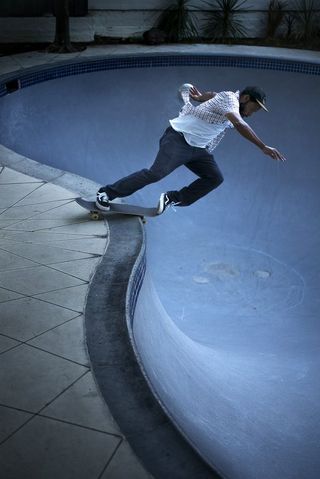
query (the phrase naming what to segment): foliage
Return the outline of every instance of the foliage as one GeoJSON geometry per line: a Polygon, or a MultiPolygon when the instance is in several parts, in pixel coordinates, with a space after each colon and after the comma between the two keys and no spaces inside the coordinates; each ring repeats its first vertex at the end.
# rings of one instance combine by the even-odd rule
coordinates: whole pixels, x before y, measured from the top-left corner
{"type": "Polygon", "coordinates": [[[198,33],[196,24],[196,18],[189,8],[193,5],[188,5],[190,0],[176,0],[175,3],[171,4],[167,9],[163,11],[158,20],[157,28],[165,32],[170,41],[177,41],[185,39],[194,39],[198,37],[198,33]]]}
{"type": "Polygon", "coordinates": [[[294,15],[291,13],[287,13],[284,19],[285,29],[285,37],[288,41],[289,40],[293,38],[293,32],[295,20],[294,15]]]}
{"type": "Polygon", "coordinates": [[[296,11],[294,15],[294,36],[305,44],[312,43],[314,39],[317,35],[319,31],[320,25],[319,14],[317,14],[316,8],[316,4],[315,0],[299,0],[296,4],[296,11]]]}
{"type": "Polygon", "coordinates": [[[244,22],[239,18],[243,10],[240,8],[245,4],[247,0],[214,0],[214,2],[203,2],[213,8],[213,11],[207,15],[207,22],[205,28],[205,33],[213,40],[221,39],[222,41],[226,41],[231,38],[235,38],[245,36],[247,32],[247,28],[244,26],[244,22]]]}
{"type": "Polygon", "coordinates": [[[266,34],[267,38],[274,38],[277,31],[279,27],[283,22],[285,18],[285,13],[284,11],[288,4],[279,0],[270,0],[268,8],[267,27],[266,34]]]}

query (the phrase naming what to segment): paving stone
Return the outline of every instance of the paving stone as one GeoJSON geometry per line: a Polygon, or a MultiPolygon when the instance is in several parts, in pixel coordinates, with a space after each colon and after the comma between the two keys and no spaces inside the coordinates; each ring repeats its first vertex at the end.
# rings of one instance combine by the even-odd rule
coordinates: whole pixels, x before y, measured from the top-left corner
{"type": "Polygon", "coordinates": [[[125,478],[136,479],[152,479],[152,477],[143,467],[136,456],[134,454],[127,442],[123,442],[120,446],[112,460],[102,476],[101,475],[101,479],[121,479],[125,478]]]}
{"type": "Polygon", "coordinates": [[[0,303],[0,333],[7,335],[20,341],[27,341],[42,333],[51,329],[75,317],[78,313],[69,310],[40,300],[35,298],[25,297],[12,301],[0,303]]]}
{"type": "Polygon", "coordinates": [[[47,216],[51,215],[50,211],[55,208],[64,204],[65,204],[65,200],[61,200],[56,202],[55,201],[44,203],[32,205],[22,206],[15,206],[7,208],[1,215],[0,218],[4,220],[5,219],[24,220],[35,216],[36,218],[45,211],[47,216]]]}
{"type": "Polygon", "coordinates": [[[7,184],[28,183],[42,183],[42,180],[37,179],[16,171],[9,168],[4,168],[0,175],[0,184],[7,184]]]}
{"type": "Polygon", "coordinates": [[[89,281],[101,259],[100,257],[92,257],[90,258],[84,259],[64,262],[60,263],[55,263],[52,267],[58,270],[72,275],[76,277],[85,281],[89,281]]]}
{"type": "Polygon", "coordinates": [[[55,201],[65,199],[71,199],[75,197],[74,193],[72,193],[58,186],[50,184],[51,183],[47,183],[40,187],[35,190],[35,191],[19,201],[19,205],[27,205],[41,203],[46,202],[51,199],[54,199],[55,201]]]}
{"type": "MultiPolygon", "coordinates": [[[[0,422],[1,426],[0,431],[0,442],[4,441],[6,438],[17,430],[26,422],[32,417],[32,414],[14,409],[8,407],[0,406],[0,422]]],[[[1,445],[0,448],[1,451],[1,445]]]]}
{"type": "MultiPolygon", "coordinates": [[[[0,334],[0,354],[20,344],[19,342],[7,337],[0,334]]],[[[0,423],[1,425],[1,420],[0,423]]],[[[1,315],[0,317],[1,319],[1,315]]]]}
{"type": "Polygon", "coordinates": [[[91,428],[121,436],[121,433],[97,387],[91,372],[89,371],[86,375],[81,378],[63,394],[43,410],[41,414],[91,428]]]}
{"type": "Polygon", "coordinates": [[[88,285],[86,284],[79,286],[71,287],[63,290],[48,292],[50,293],[37,294],[35,297],[42,299],[51,303],[59,305],[77,312],[82,313],[85,305],[86,296],[88,285]]]}
{"type": "Polygon", "coordinates": [[[33,268],[20,269],[18,275],[16,271],[10,271],[0,272],[0,287],[6,287],[15,292],[27,295],[34,295],[39,293],[43,293],[55,290],[62,289],[82,284],[84,282],[68,275],[54,270],[45,266],[38,266],[33,268]]]}
{"type": "Polygon", "coordinates": [[[0,355],[0,404],[11,406],[32,412],[37,412],[52,400],[78,378],[87,371],[87,368],[23,344],[0,355]]]}
{"type": "Polygon", "coordinates": [[[35,417],[0,447],[0,453],[1,473],[3,478],[12,479],[24,479],[28,478],[37,479],[69,479],[73,478],[82,479],[93,479],[98,478],[105,465],[110,459],[120,440],[107,434],[41,417],[35,417]]]}
{"type": "Polygon", "coordinates": [[[20,184],[1,185],[0,194],[0,202],[3,209],[17,203],[19,201],[26,197],[32,192],[38,188],[39,188],[39,184],[35,183],[24,183],[20,184]]]}
{"type": "Polygon", "coordinates": [[[64,358],[69,359],[85,366],[89,366],[89,360],[85,342],[83,319],[83,315],[76,318],[65,323],[60,326],[55,328],[28,342],[28,343],[48,352],[50,352],[64,358]]]}
{"type": "MultiPolygon", "coordinates": [[[[14,270],[22,268],[34,267],[35,263],[34,262],[16,255],[9,252],[5,249],[0,249],[0,271],[14,270]]],[[[21,252],[22,247],[21,244],[17,250],[21,252]]],[[[1,240],[0,247],[5,246],[1,240]]]]}
{"type": "Polygon", "coordinates": [[[22,295],[13,291],[8,290],[3,288],[0,288],[0,303],[6,302],[9,301],[22,297],[22,295]]]}
{"type": "Polygon", "coordinates": [[[65,249],[61,247],[58,248],[53,245],[49,245],[43,244],[43,245],[27,243],[15,243],[10,240],[6,240],[2,239],[0,243],[1,248],[3,248],[4,252],[0,252],[0,267],[2,270],[2,263],[5,258],[5,252],[7,251],[8,258],[12,259],[12,268],[10,268],[10,264],[6,260],[7,265],[6,269],[15,269],[20,266],[14,266],[20,262],[31,260],[25,267],[36,265],[32,261],[47,265],[69,260],[68,261],[87,258],[88,254],[73,250],[65,249]],[[22,259],[14,255],[19,255],[23,257],[22,259]]]}

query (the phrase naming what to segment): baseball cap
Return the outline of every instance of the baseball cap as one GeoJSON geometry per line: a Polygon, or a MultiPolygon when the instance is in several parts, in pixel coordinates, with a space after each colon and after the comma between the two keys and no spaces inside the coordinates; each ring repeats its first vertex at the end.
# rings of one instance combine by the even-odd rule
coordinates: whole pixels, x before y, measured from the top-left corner
{"type": "Polygon", "coordinates": [[[260,87],[256,86],[247,86],[242,92],[241,94],[245,94],[250,95],[250,97],[256,101],[265,111],[269,111],[268,110],[265,105],[266,105],[266,95],[265,93],[260,87]]]}

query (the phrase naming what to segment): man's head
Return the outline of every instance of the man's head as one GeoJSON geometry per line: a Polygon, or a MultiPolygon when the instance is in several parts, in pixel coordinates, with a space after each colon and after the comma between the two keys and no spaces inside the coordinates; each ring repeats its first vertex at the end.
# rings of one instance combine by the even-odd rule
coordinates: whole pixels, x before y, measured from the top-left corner
{"type": "Polygon", "coordinates": [[[239,102],[240,100],[240,113],[242,117],[247,117],[251,115],[262,108],[266,111],[268,111],[265,105],[266,101],[266,96],[263,90],[256,86],[248,86],[241,92],[239,102]]]}

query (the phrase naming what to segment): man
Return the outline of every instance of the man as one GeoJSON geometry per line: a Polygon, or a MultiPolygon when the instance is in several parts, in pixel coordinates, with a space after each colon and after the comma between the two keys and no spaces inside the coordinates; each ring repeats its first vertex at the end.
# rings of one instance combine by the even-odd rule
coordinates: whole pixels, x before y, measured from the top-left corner
{"type": "Polygon", "coordinates": [[[138,171],[112,184],[99,189],[96,202],[98,209],[108,210],[110,201],[118,197],[126,197],[149,184],[157,182],[169,174],[178,167],[184,165],[199,177],[194,182],[178,191],[170,191],[161,194],[158,206],[158,214],[163,213],[168,206],[186,206],[190,205],[216,188],[223,182],[223,177],[211,153],[219,143],[228,128],[234,128],[245,138],[254,144],[274,160],[285,161],[283,155],[276,149],[266,145],[243,119],[262,109],[268,111],[266,107],[266,96],[262,89],[256,86],[247,87],[241,92],[223,91],[219,93],[209,92],[202,94],[193,85],[185,84],[179,89],[185,104],[176,118],[170,120],[170,125],[160,139],[160,149],[151,168],[138,171]],[[195,106],[190,102],[190,97],[201,105],[195,106]]]}

